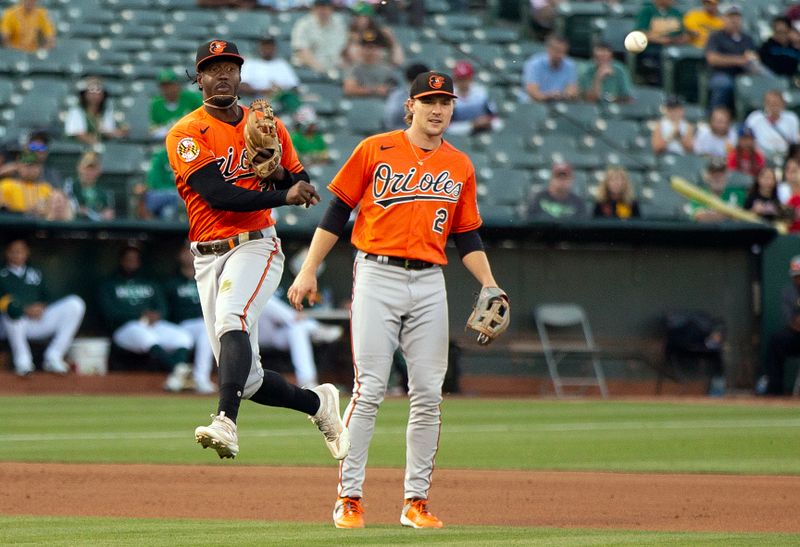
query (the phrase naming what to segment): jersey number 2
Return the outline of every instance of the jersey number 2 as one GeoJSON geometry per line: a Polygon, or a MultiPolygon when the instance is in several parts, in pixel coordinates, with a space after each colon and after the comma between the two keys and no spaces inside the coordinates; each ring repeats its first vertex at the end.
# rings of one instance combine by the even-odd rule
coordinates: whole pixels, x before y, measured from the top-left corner
{"type": "Polygon", "coordinates": [[[441,208],[436,211],[436,215],[432,225],[432,229],[435,233],[442,234],[444,230],[443,227],[447,219],[448,213],[445,208],[441,208]]]}

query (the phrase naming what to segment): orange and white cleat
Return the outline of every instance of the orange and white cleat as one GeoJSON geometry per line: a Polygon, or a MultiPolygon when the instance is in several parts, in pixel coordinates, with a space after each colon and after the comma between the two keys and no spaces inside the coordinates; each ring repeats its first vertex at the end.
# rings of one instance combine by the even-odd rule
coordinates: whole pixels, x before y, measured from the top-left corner
{"type": "Polygon", "coordinates": [[[343,497],[338,499],[335,505],[333,513],[333,520],[336,527],[345,529],[358,528],[364,528],[365,524],[363,515],[364,511],[360,498],[343,497]]]}
{"type": "Polygon", "coordinates": [[[412,527],[417,529],[426,528],[443,528],[443,522],[431,513],[427,507],[428,499],[406,499],[400,518],[401,525],[412,527]]]}

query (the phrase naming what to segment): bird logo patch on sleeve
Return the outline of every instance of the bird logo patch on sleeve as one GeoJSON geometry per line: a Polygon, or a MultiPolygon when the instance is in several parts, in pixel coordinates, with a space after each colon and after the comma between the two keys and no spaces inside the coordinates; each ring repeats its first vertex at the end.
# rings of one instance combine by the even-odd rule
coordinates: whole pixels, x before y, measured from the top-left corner
{"type": "Polygon", "coordinates": [[[199,146],[195,140],[189,136],[180,140],[177,146],[177,154],[183,161],[188,163],[194,160],[199,156],[200,150],[199,146]]]}

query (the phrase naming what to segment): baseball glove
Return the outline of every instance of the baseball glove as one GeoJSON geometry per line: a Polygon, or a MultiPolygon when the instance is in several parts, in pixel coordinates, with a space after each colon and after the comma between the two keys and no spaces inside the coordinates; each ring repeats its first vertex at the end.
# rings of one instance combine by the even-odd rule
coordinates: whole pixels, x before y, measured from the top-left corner
{"type": "Polygon", "coordinates": [[[497,287],[486,287],[481,290],[465,327],[478,332],[477,341],[480,345],[487,345],[508,328],[510,320],[510,306],[507,294],[501,289],[497,287]]]}
{"type": "Polygon", "coordinates": [[[244,137],[247,153],[247,158],[257,177],[262,180],[270,176],[279,166],[282,154],[282,147],[277,134],[277,128],[272,108],[269,102],[264,99],[256,99],[250,105],[244,133],[244,137]]]}

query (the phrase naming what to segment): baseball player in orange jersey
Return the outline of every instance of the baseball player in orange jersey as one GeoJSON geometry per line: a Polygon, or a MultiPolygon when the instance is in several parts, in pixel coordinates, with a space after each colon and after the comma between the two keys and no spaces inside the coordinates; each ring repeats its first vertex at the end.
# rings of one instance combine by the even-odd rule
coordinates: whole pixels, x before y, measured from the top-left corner
{"type": "Polygon", "coordinates": [[[351,324],[355,379],[351,401],[344,414],[351,439],[351,450],[340,466],[339,496],[332,517],[338,528],[363,528],[362,490],[368,453],[378,408],[384,398],[395,349],[400,346],[408,363],[410,413],[408,422],[404,502],[400,520],[403,525],[419,528],[441,528],[443,523],[428,510],[428,496],[439,438],[441,390],[447,366],[448,340],[448,314],[442,266],[446,265],[445,243],[452,233],[463,263],[483,287],[497,287],[477,229],[482,224],[477,208],[475,171],[469,158],[442,138],[452,116],[455,96],[451,76],[438,72],[424,72],[414,79],[406,105],[408,128],[372,136],[361,142],[328,187],[335,197],[315,233],[306,260],[288,292],[291,303],[299,310],[305,297],[313,301],[317,291],[316,269],[337,241],[353,207],[360,206],[352,233],[352,243],[357,249],[353,273],[354,278],[351,324]]]}
{"type": "MultiPolygon", "coordinates": [[[[309,391],[290,384],[275,372],[262,369],[259,355],[257,325],[261,309],[277,287],[282,273],[284,258],[270,212],[271,208],[284,205],[315,205],[319,198],[295,152],[285,126],[276,119],[278,137],[282,147],[280,166],[265,181],[257,178],[247,158],[244,135],[248,109],[238,104],[237,97],[243,60],[233,42],[213,40],[199,46],[196,57],[197,83],[203,95],[204,105],[177,122],[166,136],[166,145],[179,194],[185,202],[189,219],[189,236],[204,319],[219,369],[219,406],[211,425],[196,428],[195,438],[205,448],[212,446],[222,458],[235,457],[239,450],[236,422],[241,399],[245,398],[261,404],[289,408],[306,413],[322,432],[334,458],[343,459],[349,447],[348,433],[339,415],[339,394],[334,386],[326,383],[309,391]]],[[[273,151],[260,148],[258,156],[273,151]]]]}

